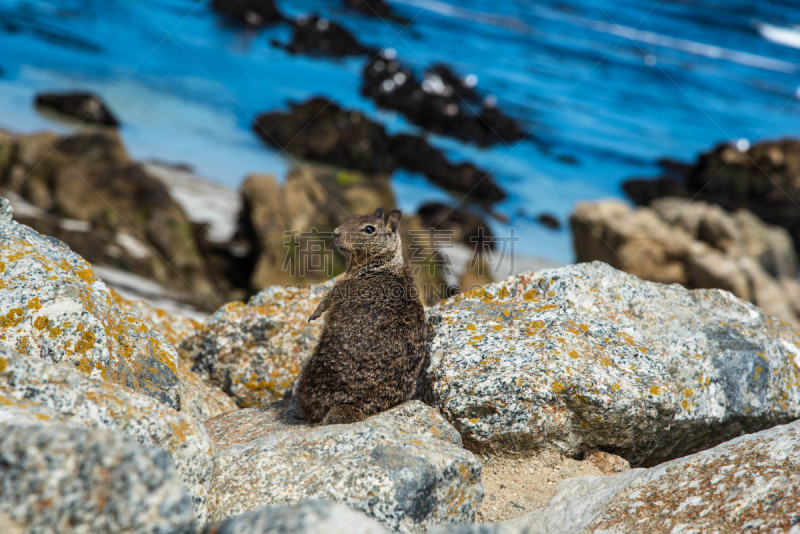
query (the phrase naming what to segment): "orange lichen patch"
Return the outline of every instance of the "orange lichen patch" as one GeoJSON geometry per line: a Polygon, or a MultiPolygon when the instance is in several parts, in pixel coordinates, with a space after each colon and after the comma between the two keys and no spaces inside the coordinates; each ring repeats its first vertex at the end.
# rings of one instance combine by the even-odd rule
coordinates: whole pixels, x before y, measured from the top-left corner
{"type": "Polygon", "coordinates": [[[476,331],[476,325],[470,323],[466,325],[466,329],[472,331],[476,331]]]}
{"type": "Polygon", "coordinates": [[[84,358],[80,359],[77,365],[77,369],[84,373],[89,374],[93,371],[93,367],[91,363],[85,356],[84,358]]]}
{"type": "Polygon", "coordinates": [[[6,315],[0,318],[0,328],[10,328],[15,327],[23,321],[25,316],[25,312],[23,308],[12,308],[6,315]]]}
{"type": "Polygon", "coordinates": [[[651,386],[649,390],[650,394],[655,395],[659,395],[661,391],[659,387],[657,386],[651,386]]]}
{"type": "Polygon", "coordinates": [[[4,372],[7,367],[8,361],[8,359],[4,357],[0,357],[0,372],[4,372]]]}
{"type": "Polygon", "coordinates": [[[503,287],[498,290],[497,298],[500,299],[504,299],[508,297],[509,297],[510,293],[508,289],[505,287],[503,287]]]}
{"type": "Polygon", "coordinates": [[[690,397],[693,395],[693,392],[691,388],[687,387],[685,387],[682,392],[684,396],[685,397],[689,398],[690,397]]]}
{"type": "Polygon", "coordinates": [[[605,357],[601,357],[599,361],[603,366],[608,367],[611,363],[609,358],[604,356],[605,357]]]}
{"type": "Polygon", "coordinates": [[[484,289],[485,288],[479,287],[470,291],[465,294],[466,297],[475,298],[482,298],[484,297],[486,293],[484,289]]]}
{"type": "Polygon", "coordinates": [[[558,305],[552,304],[547,304],[549,305],[544,305],[540,307],[535,309],[536,312],[541,312],[554,309],[558,309],[559,307],[558,305]]]}
{"type": "Polygon", "coordinates": [[[621,389],[621,385],[617,383],[617,384],[612,385],[612,391],[616,392],[620,390],[621,389]]]}
{"type": "Polygon", "coordinates": [[[49,318],[48,318],[44,316],[38,316],[34,321],[34,327],[39,330],[43,330],[48,327],[49,323],[49,318]]]}
{"type": "Polygon", "coordinates": [[[470,418],[469,421],[472,424],[476,424],[480,422],[480,419],[478,418],[472,417],[474,418],[470,418]]]}
{"type": "Polygon", "coordinates": [[[573,349],[568,354],[571,358],[576,359],[580,358],[579,357],[579,355],[577,351],[573,349]]]}
{"type": "Polygon", "coordinates": [[[536,296],[536,292],[533,290],[529,290],[522,294],[522,296],[524,301],[533,302],[537,301],[536,296]]]}
{"type": "Polygon", "coordinates": [[[96,336],[93,331],[89,330],[84,330],[81,334],[80,339],[76,342],[75,347],[75,352],[83,353],[93,348],[96,342],[96,336]]]}
{"type": "Polygon", "coordinates": [[[584,332],[587,332],[588,330],[588,326],[585,324],[582,323],[577,326],[584,332]]]}
{"type": "Polygon", "coordinates": [[[48,421],[52,418],[49,415],[41,413],[34,413],[33,415],[37,418],[43,421],[48,421]]]}
{"type": "Polygon", "coordinates": [[[503,325],[499,325],[493,325],[493,329],[496,331],[499,331],[503,329],[503,325]]]}
{"type": "Polygon", "coordinates": [[[3,273],[5,270],[5,263],[1,261],[0,262],[0,273],[3,273]]]}
{"type": "Polygon", "coordinates": [[[512,314],[508,311],[504,311],[503,314],[503,316],[508,317],[512,314]]]}
{"type": "Polygon", "coordinates": [[[29,301],[26,305],[26,307],[32,310],[37,311],[41,309],[42,305],[40,301],[39,297],[35,297],[29,301]]]}

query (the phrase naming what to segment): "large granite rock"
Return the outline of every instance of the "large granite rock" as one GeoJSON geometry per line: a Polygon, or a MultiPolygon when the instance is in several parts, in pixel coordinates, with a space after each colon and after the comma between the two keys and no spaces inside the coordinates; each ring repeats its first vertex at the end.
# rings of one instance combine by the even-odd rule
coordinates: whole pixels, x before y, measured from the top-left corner
{"type": "Polygon", "coordinates": [[[193,370],[202,378],[231,396],[240,407],[262,405],[283,398],[299,373],[303,362],[312,352],[322,328],[321,321],[309,323],[308,319],[333,282],[307,288],[271,286],[255,296],[246,304],[239,302],[228,304],[209,317],[200,330],[181,344],[181,350],[193,357],[193,370]]]}
{"type": "Polygon", "coordinates": [[[281,402],[265,407],[244,409],[211,419],[206,424],[218,448],[215,458],[216,466],[210,490],[210,518],[217,519],[254,510],[263,505],[295,503],[312,498],[343,503],[376,519],[392,532],[424,532],[434,524],[472,521],[483,494],[480,483],[480,464],[476,458],[457,444],[458,436],[438,413],[416,400],[352,425],[310,426],[294,418],[292,406],[281,402]]]}
{"type": "MultiPolygon", "coordinates": [[[[178,349],[177,374],[181,384],[182,396],[181,408],[183,412],[190,414],[200,421],[237,408],[236,403],[218,387],[210,384],[192,371],[193,357],[187,351],[178,349]]],[[[152,306],[141,300],[128,300],[115,291],[110,290],[115,302],[124,312],[138,315],[154,330],[162,334],[166,341],[176,347],[184,340],[197,333],[201,325],[196,320],[152,306]]]]}
{"type": "Polygon", "coordinates": [[[618,454],[634,462],[642,461],[664,436],[678,408],[678,391],[659,360],[652,357],[638,334],[622,329],[614,318],[582,313],[570,301],[570,294],[546,286],[551,278],[566,276],[589,278],[593,273],[567,269],[543,272],[539,275],[523,274],[445,301],[430,311],[429,324],[435,334],[430,342],[429,393],[431,402],[455,425],[469,448],[500,453],[534,451],[553,447],[570,456],[579,457],[590,451],[598,449],[618,454]]]}
{"type": "Polygon", "coordinates": [[[58,366],[34,356],[24,355],[0,348],[0,405],[17,408],[38,419],[57,422],[93,430],[108,430],[146,446],[159,447],[169,454],[185,487],[192,496],[197,518],[202,522],[206,517],[206,482],[211,469],[212,443],[205,428],[193,418],[180,413],[151,398],[112,384],[91,378],[78,371],[58,366]]]}
{"type": "Polygon", "coordinates": [[[579,204],[570,218],[577,261],[599,260],[646,279],[666,283],[679,283],[689,288],[722,288],[756,304],[770,314],[795,324],[800,324],[800,284],[796,281],[797,261],[791,239],[785,230],[765,224],[746,209],[730,214],[713,205],[676,198],[664,198],[653,201],[650,206],[633,210],[620,201],[612,200],[579,204]]]}
{"type": "Polygon", "coordinates": [[[0,405],[0,532],[135,532],[188,533],[195,532],[191,500],[177,479],[168,455],[157,448],[140,446],[109,432],[68,427],[60,424],[19,422],[4,416],[4,408],[0,405]]]}
{"type": "Polygon", "coordinates": [[[294,31],[290,42],[285,48],[292,54],[306,54],[338,57],[356,55],[374,54],[376,50],[362,44],[343,26],[329,19],[315,14],[300,17],[292,23],[294,31]]]}
{"type": "Polygon", "coordinates": [[[25,226],[12,221],[0,222],[0,342],[23,353],[34,355],[81,371],[89,375],[122,385],[146,394],[176,409],[180,409],[181,399],[180,384],[177,375],[177,355],[173,347],[136,315],[125,313],[116,305],[106,285],[95,276],[89,264],[60,241],[44,236],[25,226]]]}
{"type": "Polygon", "coordinates": [[[531,533],[672,532],[797,532],[800,519],[800,424],[796,422],[738,438],[702,452],[648,469],[636,469],[605,477],[580,477],[567,480],[560,484],[556,495],[545,508],[512,521],[516,525],[529,527],[531,533]]]}
{"type": "Polygon", "coordinates": [[[389,532],[373,519],[342,504],[319,500],[307,500],[293,505],[273,506],[262,508],[250,513],[237,516],[206,527],[204,534],[316,534],[320,533],[333,534],[385,534],[389,532]]]}
{"type": "Polygon", "coordinates": [[[529,295],[541,301],[540,306],[553,306],[568,310],[588,326],[592,320],[612,322],[619,332],[647,349],[647,358],[660,362],[680,391],[680,409],[671,423],[669,433],[642,463],[651,465],[711,447],[736,436],[792,421],[800,417],[800,333],[792,327],[765,314],[754,306],[720,290],[687,290],[677,285],[666,285],[644,281],[599,262],[593,262],[540,272],[535,275],[509,279],[505,284],[511,294],[529,295]]]}

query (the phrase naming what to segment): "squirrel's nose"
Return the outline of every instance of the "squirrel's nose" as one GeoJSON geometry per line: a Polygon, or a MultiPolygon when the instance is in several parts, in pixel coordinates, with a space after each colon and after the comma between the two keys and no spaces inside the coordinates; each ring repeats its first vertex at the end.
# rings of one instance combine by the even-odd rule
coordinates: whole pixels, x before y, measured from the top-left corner
{"type": "Polygon", "coordinates": [[[341,232],[339,228],[338,227],[333,230],[333,235],[336,239],[337,238],[341,235],[341,232]]]}

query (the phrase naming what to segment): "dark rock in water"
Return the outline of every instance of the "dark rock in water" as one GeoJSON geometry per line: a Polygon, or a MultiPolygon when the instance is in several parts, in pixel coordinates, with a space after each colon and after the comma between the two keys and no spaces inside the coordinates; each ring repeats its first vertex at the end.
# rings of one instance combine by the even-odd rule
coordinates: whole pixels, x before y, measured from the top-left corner
{"type": "Polygon", "coordinates": [[[256,27],[261,27],[285,20],[285,18],[276,7],[273,0],[212,0],[211,7],[225,15],[249,26],[256,27]]]}
{"type": "Polygon", "coordinates": [[[99,96],[88,92],[71,92],[67,93],[44,93],[36,96],[35,105],[45,110],[53,111],[69,117],[77,119],[84,123],[104,126],[117,127],[119,123],[115,116],[109,111],[99,96]]]}
{"type": "Polygon", "coordinates": [[[381,107],[397,110],[411,121],[428,130],[485,146],[502,142],[509,143],[522,139],[525,135],[515,121],[498,110],[489,99],[480,105],[459,95],[465,93],[466,85],[463,81],[454,86],[448,83],[459,80],[449,69],[443,70],[441,65],[427,72],[423,80],[419,81],[411,70],[403,66],[394,58],[385,54],[373,59],[362,71],[363,85],[361,91],[363,95],[372,99],[381,107]]]}
{"type": "Polygon", "coordinates": [[[468,102],[475,103],[480,103],[482,99],[480,95],[476,92],[474,88],[477,82],[477,77],[473,75],[462,78],[455,74],[450,67],[443,63],[437,63],[426,69],[426,77],[438,76],[445,85],[450,87],[458,97],[468,102]]]}
{"type": "Polygon", "coordinates": [[[399,167],[423,174],[433,182],[447,190],[469,196],[471,201],[488,204],[505,199],[505,193],[499,188],[490,174],[469,163],[453,164],[436,148],[420,137],[403,134],[390,137],[382,126],[371,121],[360,112],[344,110],[334,103],[324,98],[314,98],[301,104],[294,104],[288,113],[272,112],[259,115],[253,127],[257,134],[267,143],[284,149],[294,155],[368,173],[388,173],[399,167]]]}
{"type": "Polygon", "coordinates": [[[447,190],[468,196],[472,202],[491,204],[502,200],[507,196],[496,183],[491,174],[478,168],[470,163],[453,164],[447,160],[441,152],[421,137],[404,134],[400,134],[390,140],[392,153],[399,165],[413,172],[418,172],[423,174],[436,184],[447,190]]]}
{"type": "Polygon", "coordinates": [[[314,14],[309,16],[298,18],[294,24],[294,31],[291,42],[285,47],[290,53],[333,56],[361,55],[375,52],[375,50],[363,45],[344,27],[326,18],[322,18],[314,14]]]}
{"type": "Polygon", "coordinates": [[[698,200],[716,204],[729,211],[733,211],[743,208],[752,212],[767,223],[785,228],[790,233],[796,250],[800,251],[800,189],[800,140],[786,139],[759,143],[746,149],[727,143],[720,144],[710,151],[701,155],[693,166],[670,160],[660,160],[663,171],[662,177],[651,181],[639,179],[630,180],[623,185],[625,192],[638,204],[648,204],[661,196],[688,196],[698,200]]]}
{"type": "Polygon", "coordinates": [[[670,196],[679,197],[689,197],[685,187],[680,183],[671,178],[663,177],[654,180],[650,179],[635,178],[623,182],[622,187],[626,195],[637,205],[649,205],[652,201],[662,197],[670,196]]]}
{"type": "Polygon", "coordinates": [[[383,0],[344,0],[344,5],[349,8],[360,12],[364,14],[386,20],[404,23],[408,23],[409,20],[396,14],[392,8],[383,0]]]}
{"type": "Polygon", "coordinates": [[[548,213],[542,213],[537,216],[537,221],[544,226],[550,229],[557,230],[561,228],[561,224],[557,218],[553,215],[548,213]]]}
{"type": "Polygon", "coordinates": [[[253,126],[256,133],[267,143],[279,147],[296,156],[321,161],[343,167],[371,173],[391,172],[395,167],[395,162],[390,153],[388,137],[383,126],[372,122],[360,112],[343,110],[335,103],[324,98],[313,98],[301,104],[292,104],[289,113],[272,112],[259,115],[253,126]]]}
{"type": "Polygon", "coordinates": [[[719,145],[710,152],[700,156],[699,161],[687,175],[686,185],[691,193],[708,202],[716,203],[728,210],[746,208],[768,223],[786,228],[792,237],[796,249],[800,250],[800,194],[800,140],[785,139],[777,141],[760,143],[744,151],[730,144],[719,145]]]}
{"type": "Polygon", "coordinates": [[[424,204],[418,209],[417,213],[421,220],[424,227],[440,232],[451,232],[451,243],[461,243],[481,250],[485,247],[494,248],[493,236],[487,223],[480,217],[466,210],[456,208],[440,202],[429,202],[424,204]]]}

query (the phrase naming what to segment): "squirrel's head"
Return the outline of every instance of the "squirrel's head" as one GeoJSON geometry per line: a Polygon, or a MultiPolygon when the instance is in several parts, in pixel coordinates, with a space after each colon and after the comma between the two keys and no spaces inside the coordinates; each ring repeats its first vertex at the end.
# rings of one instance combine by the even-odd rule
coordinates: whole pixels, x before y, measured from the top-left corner
{"type": "Polygon", "coordinates": [[[400,210],[394,210],[384,217],[384,209],[379,207],[372,216],[355,215],[349,217],[338,227],[333,232],[335,244],[344,253],[351,258],[351,266],[359,266],[367,264],[379,265],[390,262],[397,257],[402,263],[402,250],[398,227],[401,216],[400,210]]]}

